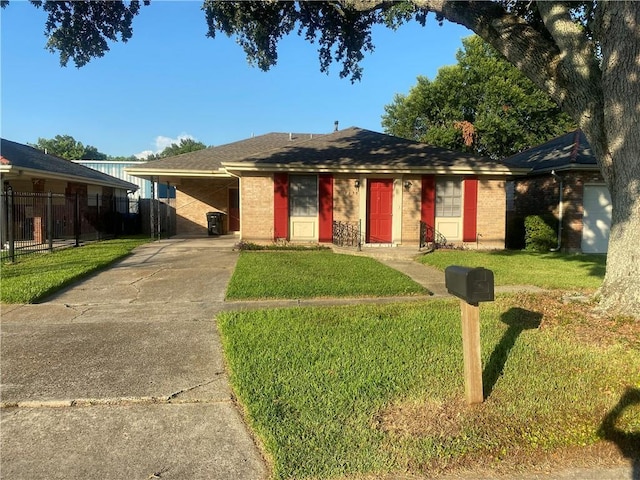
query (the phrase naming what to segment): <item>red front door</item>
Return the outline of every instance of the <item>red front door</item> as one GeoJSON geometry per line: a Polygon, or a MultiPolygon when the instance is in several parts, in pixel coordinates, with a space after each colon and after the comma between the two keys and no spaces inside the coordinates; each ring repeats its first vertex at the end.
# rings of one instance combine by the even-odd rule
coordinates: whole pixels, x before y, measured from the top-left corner
{"type": "Polygon", "coordinates": [[[392,215],[393,193],[393,179],[376,179],[368,181],[367,194],[367,243],[390,243],[392,240],[392,215]]]}

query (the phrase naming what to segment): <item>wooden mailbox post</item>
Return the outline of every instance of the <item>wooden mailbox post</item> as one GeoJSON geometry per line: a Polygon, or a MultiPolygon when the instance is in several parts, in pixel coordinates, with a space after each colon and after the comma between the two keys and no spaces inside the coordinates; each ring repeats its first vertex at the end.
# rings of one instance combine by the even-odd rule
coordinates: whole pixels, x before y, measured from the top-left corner
{"type": "Polygon", "coordinates": [[[469,405],[483,402],[484,398],[482,380],[481,349],[480,344],[479,302],[494,301],[494,280],[492,271],[482,268],[472,268],[457,266],[450,266],[445,269],[445,281],[448,292],[460,298],[463,348],[465,387],[465,394],[466,400],[469,405]]]}

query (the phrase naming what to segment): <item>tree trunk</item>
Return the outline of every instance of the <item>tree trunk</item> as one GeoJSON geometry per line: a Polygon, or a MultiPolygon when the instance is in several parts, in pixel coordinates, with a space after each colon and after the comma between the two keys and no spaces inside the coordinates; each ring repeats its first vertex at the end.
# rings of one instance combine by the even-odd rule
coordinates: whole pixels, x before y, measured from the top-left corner
{"type": "Polygon", "coordinates": [[[640,8],[633,2],[602,2],[599,6],[600,10],[599,33],[602,49],[602,82],[604,113],[603,127],[605,142],[594,141],[593,147],[612,198],[612,223],[609,242],[605,279],[600,291],[600,308],[607,313],[628,315],[640,318],[640,115],[639,101],[640,97],[640,8]]]}
{"type": "MultiPolygon", "coordinates": [[[[640,209],[639,194],[637,189],[638,177],[629,180],[629,184],[622,187],[615,187],[612,191],[612,225],[610,235],[605,278],[602,286],[598,293],[600,297],[599,309],[605,313],[627,315],[640,318],[640,209]],[[636,188],[628,188],[630,184],[635,184],[636,188]]],[[[637,157],[622,159],[619,154],[613,161],[622,163],[626,161],[638,163],[637,157]]]]}

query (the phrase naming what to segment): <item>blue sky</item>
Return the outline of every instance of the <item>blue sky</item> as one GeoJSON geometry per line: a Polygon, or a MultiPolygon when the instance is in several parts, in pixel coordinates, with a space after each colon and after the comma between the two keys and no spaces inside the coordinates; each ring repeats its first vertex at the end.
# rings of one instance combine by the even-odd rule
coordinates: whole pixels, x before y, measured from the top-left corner
{"type": "Polygon", "coordinates": [[[22,143],[35,143],[37,139],[66,134],[109,155],[122,156],[160,150],[169,143],[185,136],[194,138],[208,145],[218,145],[269,132],[329,133],[337,119],[341,128],[355,126],[382,132],[381,115],[396,93],[407,93],[419,74],[433,79],[440,67],[455,63],[455,53],[470,30],[447,22],[441,28],[432,16],[424,28],[413,22],[394,32],[381,27],[374,31],[375,51],[365,56],[363,80],[354,84],[339,77],[340,66],[334,63],[328,76],[320,72],[315,46],[294,35],[280,43],[278,65],[266,73],[248,64],[243,51],[233,40],[221,34],[214,39],[206,38],[206,21],[199,1],[154,1],[134,19],[132,39],[127,43],[112,44],[110,52],[79,69],[72,65],[60,68],[58,56],[45,49],[44,12],[25,2],[12,0],[9,6],[1,11],[1,137],[22,143]]]}

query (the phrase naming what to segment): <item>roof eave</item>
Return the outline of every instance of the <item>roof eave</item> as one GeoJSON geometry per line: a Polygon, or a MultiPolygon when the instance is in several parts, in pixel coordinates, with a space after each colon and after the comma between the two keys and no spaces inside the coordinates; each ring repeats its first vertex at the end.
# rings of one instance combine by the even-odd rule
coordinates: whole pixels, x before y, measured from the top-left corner
{"type": "Polygon", "coordinates": [[[145,179],[150,179],[153,177],[166,177],[199,178],[226,178],[230,176],[230,174],[223,170],[203,170],[181,169],[148,169],[126,168],[123,170],[130,175],[145,179]]]}
{"type": "Polygon", "coordinates": [[[529,173],[531,169],[527,168],[500,166],[480,167],[453,165],[449,166],[420,166],[422,167],[372,165],[350,166],[307,165],[273,164],[265,165],[243,163],[224,163],[223,165],[228,172],[238,173],[255,172],[276,172],[283,171],[290,172],[345,173],[366,174],[370,173],[389,174],[431,174],[468,175],[472,174],[483,175],[519,175],[529,173]]]}
{"type": "Polygon", "coordinates": [[[558,172],[581,171],[595,171],[599,172],[600,168],[596,165],[592,164],[575,164],[570,164],[553,167],[548,167],[532,170],[530,172],[531,175],[540,174],[545,174],[550,173],[553,171],[558,172]]]}
{"type": "Polygon", "coordinates": [[[70,181],[89,184],[129,190],[138,190],[138,186],[132,183],[122,180],[119,182],[110,182],[69,174],[65,174],[46,172],[41,170],[25,168],[17,168],[13,166],[8,167],[3,165],[0,169],[0,173],[5,174],[3,175],[9,174],[9,178],[33,177],[37,177],[54,180],[70,181]]]}

